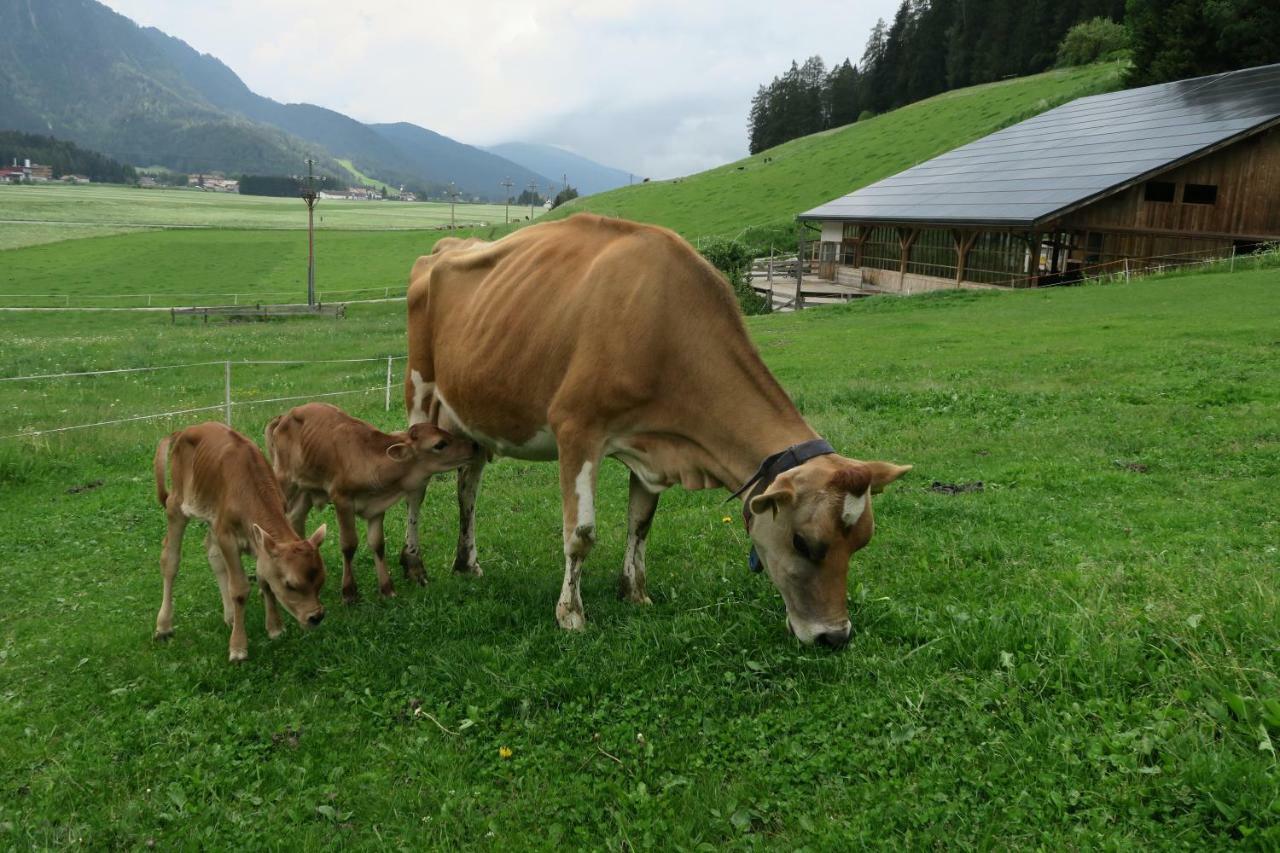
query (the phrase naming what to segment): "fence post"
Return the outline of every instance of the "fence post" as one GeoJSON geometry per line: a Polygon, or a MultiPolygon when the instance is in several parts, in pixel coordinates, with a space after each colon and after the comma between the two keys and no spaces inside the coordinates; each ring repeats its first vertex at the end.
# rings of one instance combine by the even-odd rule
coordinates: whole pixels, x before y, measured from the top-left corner
{"type": "Polygon", "coordinates": [[[1236,247],[1233,243],[1231,255],[1230,272],[1234,273],[1235,268],[1236,254],[1236,247]]]}
{"type": "Polygon", "coordinates": [[[234,305],[238,305],[238,293],[233,293],[233,303],[234,305]]]}
{"type": "Polygon", "coordinates": [[[224,361],[225,413],[225,422],[229,427],[232,422],[232,418],[231,409],[232,405],[231,394],[231,360],[224,361]]]}
{"type": "Polygon", "coordinates": [[[149,308],[152,304],[152,295],[148,293],[147,298],[147,304],[149,308]]]}
{"type": "Polygon", "coordinates": [[[390,411],[392,367],[393,357],[388,356],[387,361],[386,383],[385,396],[384,411],[390,411]]]}
{"type": "Polygon", "coordinates": [[[1129,259],[1125,257],[1124,264],[1125,276],[1125,280],[1127,283],[1130,279],[1130,274],[1129,259]]]}

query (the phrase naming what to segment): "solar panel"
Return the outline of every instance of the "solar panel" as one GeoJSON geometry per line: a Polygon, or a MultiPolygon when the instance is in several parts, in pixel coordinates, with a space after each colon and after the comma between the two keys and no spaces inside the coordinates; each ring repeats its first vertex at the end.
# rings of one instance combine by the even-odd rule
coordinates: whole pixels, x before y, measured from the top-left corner
{"type": "Polygon", "coordinates": [[[1280,64],[1082,98],[997,132],[804,213],[797,218],[808,220],[927,222],[1028,226],[1213,146],[1280,120],[1280,64]]]}

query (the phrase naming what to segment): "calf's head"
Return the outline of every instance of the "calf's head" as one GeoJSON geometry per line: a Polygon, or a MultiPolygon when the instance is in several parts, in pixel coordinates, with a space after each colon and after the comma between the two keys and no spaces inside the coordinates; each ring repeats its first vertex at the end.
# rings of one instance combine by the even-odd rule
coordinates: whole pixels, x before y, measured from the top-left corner
{"type": "Polygon", "coordinates": [[[259,546],[256,571],[260,582],[266,584],[274,596],[304,628],[316,625],[324,618],[325,610],[319,596],[326,579],[326,570],[318,548],[325,538],[326,526],[322,525],[308,538],[285,542],[275,539],[256,523],[252,529],[259,546]]]}
{"type": "Polygon", "coordinates": [[[805,644],[817,642],[837,648],[847,644],[851,631],[847,602],[847,578],[851,556],[870,541],[874,528],[871,497],[912,468],[885,462],[862,462],[830,454],[812,459],[779,475],[763,492],[749,499],[750,535],[767,572],[785,600],[788,627],[805,644]]]}
{"type": "Polygon", "coordinates": [[[401,463],[414,463],[430,473],[442,472],[458,468],[470,460],[478,448],[469,440],[455,436],[429,423],[419,423],[412,426],[401,435],[403,439],[386,450],[390,457],[401,463]]]}

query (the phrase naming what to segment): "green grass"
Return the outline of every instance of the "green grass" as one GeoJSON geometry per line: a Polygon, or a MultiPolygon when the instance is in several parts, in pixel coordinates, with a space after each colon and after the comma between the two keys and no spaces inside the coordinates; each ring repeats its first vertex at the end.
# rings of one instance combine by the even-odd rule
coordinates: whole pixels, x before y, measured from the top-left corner
{"type": "MultiPolygon", "coordinates": [[[[79,237],[97,233],[129,230],[140,227],[306,230],[306,209],[300,200],[205,192],[192,189],[164,190],[108,185],[72,186],[57,184],[0,185],[0,250],[79,237]]],[[[450,223],[450,205],[443,203],[370,202],[321,199],[316,208],[316,230],[382,230],[435,228],[450,223]]],[[[458,224],[504,223],[503,205],[457,204],[454,218],[458,224]]]]}
{"type": "MultiPolygon", "coordinates": [[[[852,644],[842,654],[800,647],[785,634],[781,600],[766,579],[746,572],[744,535],[718,493],[667,493],[649,544],[651,609],[620,604],[612,594],[624,547],[625,475],[616,463],[601,471],[600,538],[583,579],[588,630],[566,635],[552,618],[562,568],[555,466],[502,461],[489,470],[479,504],[482,579],[449,576],[455,511],[448,477],[431,489],[423,519],[430,586],[385,602],[372,597],[372,558],[362,549],[357,568],[366,600],[346,610],[333,575],[323,595],[332,615],[318,630],[266,641],[259,604],[250,604],[250,662],[229,667],[216,588],[191,530],[177,587],[176,638],[163,646],[149,639],[159,598],[158,550],[164,527],[148,469],[155,441],[175,423],[152,423],[0,443],[0,743],[0,847],[403,847],[774,848],[929,847],[1275,849],[1280,843],[1280,709],[1276,491],[1280,481],[1280,295],[1275,268],[1049,291],[869,299],[851,306],[752,319],[749,326],[767,361],[815,427],[846,453],[916,464],[916,471],[876,501],[877,537],[851,568],[852,644]],[[931,482],[984,482],[983,491],[953,496],[930,490],[931,482]]],[[[0,315],[5,374],[234,358],[386,355],[404,351],[403,306],[353,306],[349,320],[178,327],[151,315],[0,315]]],[[[221,397],[216,369],[0,386],[0,427],[82,422],[221,397]]],[[[236,368],[237,394],[257,398],[378,382],[378,367],[236,368]]],[[[343,404],[388,427],[400,421],[376,393],[343,404]]],[[[255,438],[279,405],[238,408],[235,423],[255,438]]],[[[402,536],[402,510],[388,521],[392,543],[402,536]]],[[[331,570],[341,563],[332,537],[323,550],[331,570]]]]}
{"type": "Polygon", "coordinates": [[[791,223],[795,215],[1067,101],[1119,87],[1122,66],[1113,63],[1051,71],[1043,74],[949,92],[866,121],[801,138],[735,162],[684,178],[633,185],[573,201],[550,213],[551,218],[587,211],[664,225],[691,239],[715,235],[733,237],[748,227],[791,223]]]}

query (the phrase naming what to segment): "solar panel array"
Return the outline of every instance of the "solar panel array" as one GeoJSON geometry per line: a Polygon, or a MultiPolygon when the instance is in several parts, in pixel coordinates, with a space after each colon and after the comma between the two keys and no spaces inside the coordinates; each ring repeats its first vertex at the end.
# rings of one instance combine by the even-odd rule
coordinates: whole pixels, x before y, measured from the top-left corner
{"type": "Polygon", "coordinates": [[[1104,193],[1210,147],[1280,119],[1280,64],[1082,98],[1000,131],[804,213],[798,218],[816,220],[960,223],[1027,227],[1061,210],[1104,193]]]}

